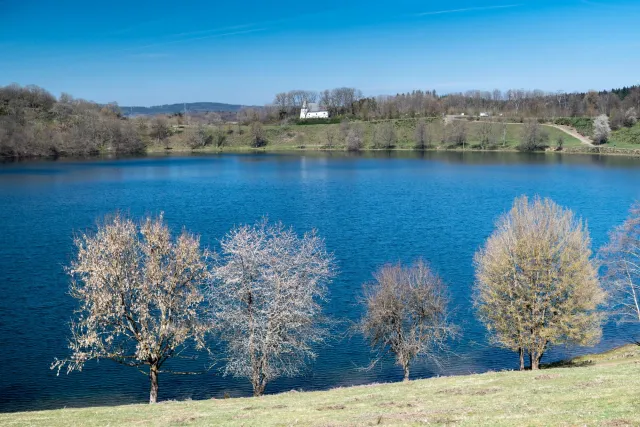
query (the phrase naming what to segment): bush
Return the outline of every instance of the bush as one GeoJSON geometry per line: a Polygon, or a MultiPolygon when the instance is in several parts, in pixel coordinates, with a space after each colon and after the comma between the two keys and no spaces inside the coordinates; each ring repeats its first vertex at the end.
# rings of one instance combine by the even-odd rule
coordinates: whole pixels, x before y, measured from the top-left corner
{"type": "Polygon", "coordinates": [[[213,136],[211,132],[202,125],[199,125],[195,128],[191,128],[187,130],[187,142],[188,146],[192,149],[203,148],[209,145],[213,142],[213,136]]]}
{"type": "Polygon", "coordinates": [[[624,115],[623,124],[626,127],[633,127],[638,121],[638,114],[635,108],[632,107],[627,110],[626,111],[624,115]]]}
{"type": "Polygon", "coordinates": [[[341,119],[337,117],[333,117],[331,118],[325,119],[321,118],[301,119],[297,119],[295,122],[296,125],[307,125],[330,124],[337,124],[341,122],[341,119]]]}
{"type": "Polygon", "coordinates": [[[394,126],[393,122],[385,122],[375,126],[374,130],[373,141],[373,147],[380,149],[391,149],[396,145],[397,141],[397,135],[394,126]]]}
{"type": "Polygon", "coordinates": [[[364,143],[363,130],[361,125],[355,125],[350,127],[346,139],[346,147],[348,151],[360,151],[364,147],[364,143]]]}
{"type": "Polygon", "coordinates": [[[214,145],[218,148],[224,147],[225,146],[227,141],[226,139],[227,137],[225,133],[222,129],[217,129],[213,132],[212,136],[214,145]]]}
{"type": "Polygon", "coordinates": [[[517,149],[521,151],[538,151],[546,149],[548,145],[547,144],[549,140],[549,133],[535,120],[531,120],[525,124],[523,131],[522,140],[517,149]]]}
{"type": "Polygon", "coordinates": [[[250,127],[251,143],[251,147],[255,148],[259,148],[267,146],[267,141],[265,132],[263,127],[261,123],[256,121],[251,123],[250,127]]]}

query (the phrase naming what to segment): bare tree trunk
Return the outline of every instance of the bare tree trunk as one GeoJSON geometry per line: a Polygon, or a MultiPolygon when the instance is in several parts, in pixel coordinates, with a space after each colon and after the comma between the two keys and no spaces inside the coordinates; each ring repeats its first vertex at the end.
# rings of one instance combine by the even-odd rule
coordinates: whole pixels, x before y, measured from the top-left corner
{"type": "Polygon", "coordinates": [[[540,361],[542,357],[543,353],[544,352],[540,352],[533,350],[530,354],[530,358],[531,370],[539,370],[540,368],[540,361]]]}
{"type": "Polygon", "coordinates": [[[266,383],[267,383],[266,379],[263,375],[259,374],[255,375],[254,373],[253,392],[253,396],[256,397],[262,396],[266,387],[266,383]]]}
{"type": "MultiPolygon", "coordinates": [[[[260,369],[256,362],[253,362],[253,366],[252,371],[253,369],[251,381],[253,388],[253,396],[259,396],[262,394],[263,390],[261,378],[260,369]]],[[[254,357],[252,353],[252,358],[256,358],[254,357]]]]}
{"type": "Polygon", "coordinates": [[[524,353],[524,348],[521,347],[519,350],[520,366],[520,371],[524,371],[525,370],[524,353]]]}
{"type": "Polygon", "coordinates": [[[531,366],[531,370],[539,370],[539,363],[540,359],[537,355],[532,358],[531,366]]]}
{"type": "Polygon", "coordinates": [[[158,370],[157,365],[150,365],[150,371],[149,375],[151,384],[150,387],[150,393],[149,404],[153,404],[157,403],[158,393],[158,370]]]}
{"type": "Polygon", "coordinates": [[[404,375],[403,382],[407,382],[409,381],[410,369],[408,364],[407,363],[404,367],[403,365],[404,375]]]}

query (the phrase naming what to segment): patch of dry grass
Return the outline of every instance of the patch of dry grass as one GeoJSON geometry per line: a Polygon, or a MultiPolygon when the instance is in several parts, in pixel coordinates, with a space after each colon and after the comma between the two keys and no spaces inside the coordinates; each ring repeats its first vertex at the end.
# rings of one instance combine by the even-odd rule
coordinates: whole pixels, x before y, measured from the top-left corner
{"type": "Polygon", "coordinates": [[[558,367],[536,372],[495,372],[477,375],[436,378],[409,382],[342,388],[320,392],[292,392],[255,398],[243,398],[201,401],[169,402],[156,405],[135,405],[17,413],[0,415],[0,424],[8,426],[93,426],[152,425],[163,426],[178,425],[201,426],[219,425],[230,426],[266,426],[289,425],[323,426],[423,425],[474,426],[544,426],[555,425],[640,426],[640,346],[626,346],[603,354],[584,356],[558,367]]]}

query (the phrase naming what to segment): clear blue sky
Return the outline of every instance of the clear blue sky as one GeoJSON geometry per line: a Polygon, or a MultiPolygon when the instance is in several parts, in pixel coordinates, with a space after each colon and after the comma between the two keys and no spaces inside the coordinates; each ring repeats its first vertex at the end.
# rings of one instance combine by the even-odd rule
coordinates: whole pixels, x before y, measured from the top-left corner
{"type": "Polygon", "coordinates": [[[342,86],[360,87],[366,95],[389,94],[416,89],[434,89],[441,93],[471,89],[518,88],[568,91],[609,88],[640,83],[640,0],[503,0],[461,1],[375,0],[271,1],[155,1],[0,0],[0,86],[12,83],[41,85],[57,96],[62,92],[99,102],[116,101],[122,105],[150,105],[179,102],[212,101],[248,104],[270,103],[275,93],[293,89],[317,90],[342,86]]]}

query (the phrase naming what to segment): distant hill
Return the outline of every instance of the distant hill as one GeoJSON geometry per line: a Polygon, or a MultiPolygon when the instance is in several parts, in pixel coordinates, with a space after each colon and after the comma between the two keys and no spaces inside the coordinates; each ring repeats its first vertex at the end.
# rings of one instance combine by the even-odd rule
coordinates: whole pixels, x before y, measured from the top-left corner
{"type": "Polygon", "coordinates": [[[134,106],[119,106],[125,116],[145,115],[170,114],[184,112],[185,108],[189,113],[214,112],[237,112],[247,106],[241,105],[210,102],[197,102],[193,103],[167,104],[148,107],[134,106]]]}

